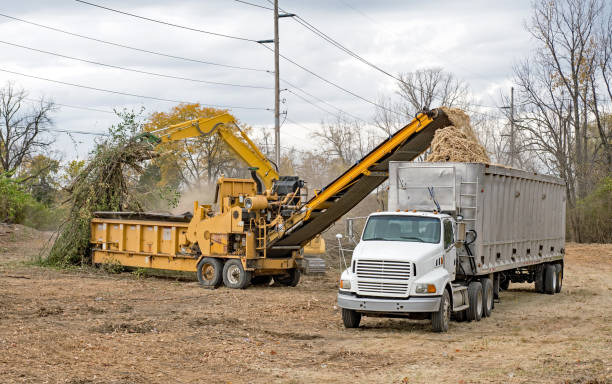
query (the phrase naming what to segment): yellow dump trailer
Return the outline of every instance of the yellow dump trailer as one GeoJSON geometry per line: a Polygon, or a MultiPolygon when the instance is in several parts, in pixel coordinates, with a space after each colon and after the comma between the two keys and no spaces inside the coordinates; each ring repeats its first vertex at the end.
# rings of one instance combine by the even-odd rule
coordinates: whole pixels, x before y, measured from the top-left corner
{"type": "Polygon", "coordinates": [[[184,246],[190,218],[183,216],[159,215],[152,214],[142,215],[131,213],[124,214],[116,212],[110,213],[98,212],[91,222],[91,242],[93,246],[92,257],[93,263],[117,263],[125,266],[186,271],[196,271],[198,259],[187,252],[184,246]]]}

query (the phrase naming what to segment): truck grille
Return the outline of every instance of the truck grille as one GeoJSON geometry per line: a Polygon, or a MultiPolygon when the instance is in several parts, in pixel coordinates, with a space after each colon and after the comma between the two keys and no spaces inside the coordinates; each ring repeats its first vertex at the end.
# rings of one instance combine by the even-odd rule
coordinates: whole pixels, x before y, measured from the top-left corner
{"type": "Polygon", "coordinates": [[[396,294],[405,294],[408,288],[408,281],[411,275],[411,262],[391,261],[369,260],[357,260],[356,270],[358,279],[358,290],[362,292],[396,294]]]}

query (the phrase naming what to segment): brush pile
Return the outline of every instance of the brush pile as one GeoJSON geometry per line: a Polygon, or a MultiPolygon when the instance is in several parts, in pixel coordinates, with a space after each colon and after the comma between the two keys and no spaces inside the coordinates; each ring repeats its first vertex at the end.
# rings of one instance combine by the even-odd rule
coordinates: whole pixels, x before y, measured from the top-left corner
{"type": "Polygon", "coordinates": [[[68,203],[70,208],[68,219],[60,226],[46,262],[53,265],[64,266],[83,263],[85,257],[89,255],[90,227],[90,221],[95,211],[121,211],[125,210],[142,211],[142,204],[139,200],[137,195],[130,186],[131,182],[143,172],[143,162],[158,156],[151,144],[145,141],[133,139],[111,139],[106,142],[98,144],[89,161],[68,189],[70,196],[68,203]]]}
{"type": "Polygon", "coordinates": [[[441,109],[446,113],[453,125],[437,130],[432,141],[430,154],[426,158],[426,162],[472,162],[489,163],[490,161],[485,148],[480,142],[470,124],[469,116],[459,109],[443,107],[441,109]]]}

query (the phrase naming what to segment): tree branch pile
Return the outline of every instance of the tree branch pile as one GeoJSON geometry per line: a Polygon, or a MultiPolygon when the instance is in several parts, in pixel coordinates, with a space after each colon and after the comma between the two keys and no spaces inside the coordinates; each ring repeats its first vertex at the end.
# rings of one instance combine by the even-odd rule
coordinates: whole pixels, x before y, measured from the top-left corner
{"type": "Polygon", "coordinates": [[[437,130],[432,141],[430,154],[427,156],[426,161],[431,162],[470,162],[491,163],[486,150],[480,142],[470,124],[470,120],[468,115],[460,109],[454,108],[442,107],[441,109],[446,113],[453,125],[437,130]]]}
{"type": "Polygon", "coordinates": [[[99,144],[85,167],[77,176],[69,189],[70,195],[68,202],[70,208],[68,220],[60,226],[46,262],[50,264],[62,266],[82,263],[89,253],[90,231],[90,221],[95,211],[121,211],[125,210],[142,211],[142,204],[139,200],[137,194],[130,186],[130,180],[144,171],[143,162],[157,156],[152,145],[145,141],[130,139],[122,139],[99,144]]]}

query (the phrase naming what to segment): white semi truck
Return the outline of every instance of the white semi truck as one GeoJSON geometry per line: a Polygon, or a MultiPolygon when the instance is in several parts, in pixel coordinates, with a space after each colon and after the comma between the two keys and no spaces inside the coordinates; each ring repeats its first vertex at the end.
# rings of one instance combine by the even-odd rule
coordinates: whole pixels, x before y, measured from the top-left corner
{"type": "Polygon", "coordinates": [[[507,289],[510,282],[534,282],[536,292],[552,294],[560,292],[562,286],[565,239],[565,182],[561,179],[503,167],[476,163],[429,163],[391,162],[389,168],[388,212],[373,213],[367,219],[360,240],[353,251],[352,260],[341,276],[338,302],[345,328],[358,328],[362,316],[431,318],[433,331],[447,332],[452,314],[456,320],[478,321],[483,317],[490,317],[500,290],[507,289]]]}

